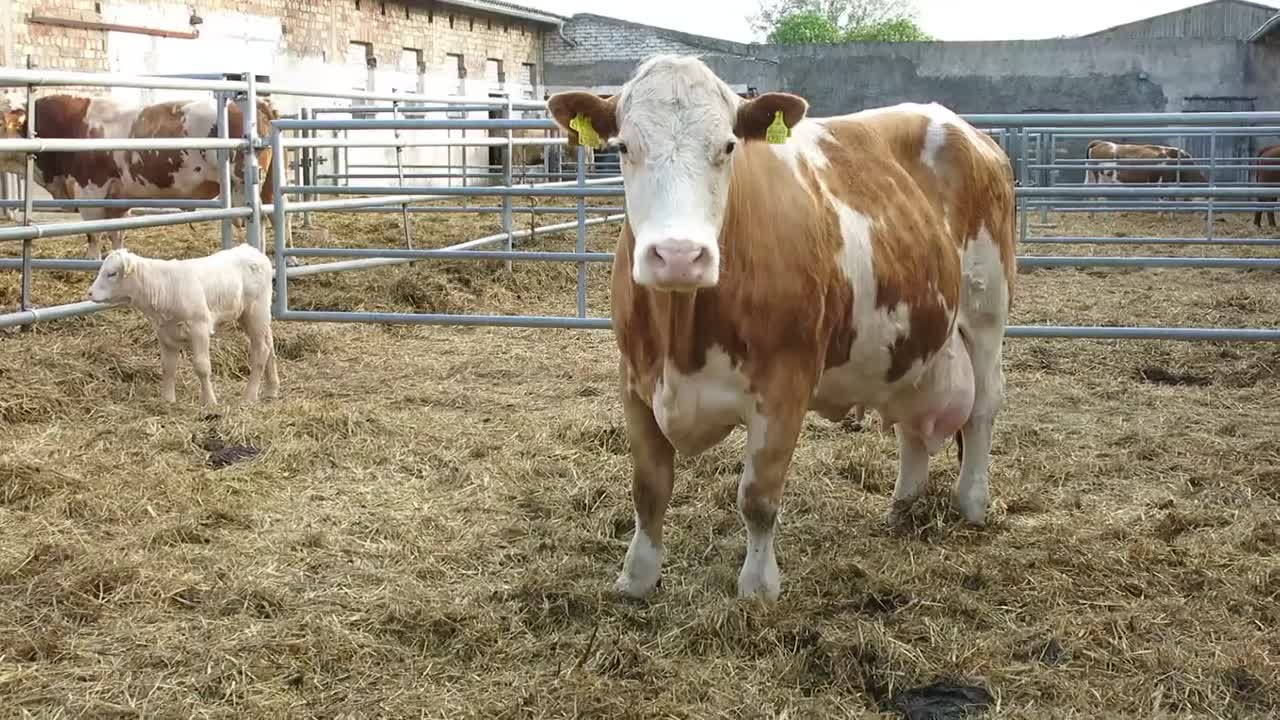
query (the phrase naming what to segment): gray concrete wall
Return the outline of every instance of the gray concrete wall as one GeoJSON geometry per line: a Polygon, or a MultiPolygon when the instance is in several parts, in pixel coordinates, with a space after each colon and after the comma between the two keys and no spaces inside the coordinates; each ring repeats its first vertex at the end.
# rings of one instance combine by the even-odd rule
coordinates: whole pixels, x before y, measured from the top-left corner
{"type": "Polygon", "coordinates": [[[702,54],[725,81],[738,88],[783,89],[807,96],[817,114],[839,113],[908,100],[935,100],[962,112],[1020,112],[1032,110],[1063,110],[1077,112],[1180,111],[1187,96],[1258,96],[1258,108],[1280,107],[1280,55],[1236,40],[1151,39],[1119,41],[1099,38],[1029,41],[923,43],[852,43],[837,45],[779,46],[732,43],[591,15],[577,15],[564,28],[572,46],[550,32],[544,44],[545,79],[549,89],[590,88],[609,93],[624,83],[640,60],[659,52],[702,54]]]}

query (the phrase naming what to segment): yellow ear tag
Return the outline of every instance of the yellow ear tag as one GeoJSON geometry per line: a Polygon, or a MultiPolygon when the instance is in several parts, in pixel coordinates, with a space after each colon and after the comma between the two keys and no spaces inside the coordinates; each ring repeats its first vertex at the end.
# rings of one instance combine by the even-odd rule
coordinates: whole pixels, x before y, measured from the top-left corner
{"type": "Polygon", "coordinates": [[[786,125],[783,116],[783,111],[779,110],[775,112],[774,120],[767,129],[766,134],[766,141],[771,144],[784,144],[791,133],[786,125]]]}
{"type": "Polygon", "coordinates": [[[600,137],[593,127],[590,118],[582,114],[579,114],[570,122],[569,127],[578,133],[578,140],[580,144],[593,148],[600,148],[600,137]]]}

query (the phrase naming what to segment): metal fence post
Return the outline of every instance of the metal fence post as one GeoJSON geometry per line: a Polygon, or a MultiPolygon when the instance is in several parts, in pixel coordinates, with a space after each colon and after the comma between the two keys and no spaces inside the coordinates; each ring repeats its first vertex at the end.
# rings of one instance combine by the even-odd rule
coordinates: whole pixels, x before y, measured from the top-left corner
{"type": "MultiPolygon", "coordinates": [[[[275,295],[273,301],[273,316],[278,317],[288,310],[287,273],[287,258],[289,250],[286,246],[287,206],[284,178],[285,172],[278,172],[273,175],[273,221],[275,276],[275,295]]],[[[273,157],[284,157],[284,148],[282,135],[283,130],[279,128],[272,128],[270,138],[273,157]]]]}
{"type": "MultiPolygon", "coordinates": [[[[510,252],[514,249],[512,210],[512,200],[510,195],[504,195],[502,199],[501,212],[502,231],[506,234],[505,249],[510,252]]],[[[503,183],[505,187],[511,187],[513,180],[513,131],[509,124],[504,131],[506,139],[505,148],[503,154],[503,183]]],[[[509,92],[506,97],[507,102],[503,112],[504,118],[509,121],[513,119],[514,113],[512,99],[509,92]]],[[[513,266],[512,260],[508,260],[505,265],[508,273],[512,272],[513,266]]]]}
{"type": "MultiPolygon", "coordinates": [[[[1216,187],[1216,131],[1211,131],[1209,138],[1210,169],[1208,180],[1208,185],[1210,189],[1216,187]]],[[[1208,198],[1208,208],[1206,214],[1206,240],[1212,240],[1214,232],[1214,198],[1211,192],[1208,198]]]]}
{"type": "Polygon", "coordinates": [[[257,121],[258,117],[256,76],[251,71],[243,74],[247,82],[243,112],[244,138],[247,142],[244,159],[244,187],[247,205],[252,211],[246,221],[246,241],[261,251],[266,251],[261,230],[261,201],[259,183],[259,168],[257,160],[258,141],[257,130],[257,121]]]}
{"type": "MultiPolygon", "coordinates": [[[[219,149],[216,156],[219,162],[220,198],[224,210],[232,207],[231,180],[232,176],[231,161],[233,152],[225,149],[219,149]]],[[[229,139],[229,116],[228,103],[233,99],[223,92],[215,91],[217,133],[220,139],[229,139]]],[[[233,227],[231,218],[226,218],[221,221],[221,241],[223,249],[231,248],[234,244],[233,227]]]]}
{"type": "MultiPolygon", "coordinates": [[[[586,252],[586,209],[585,195],[579,194],[577,200],[577,233],[576,252],[581,254],[586,252]]],[[[577,271],[577,307],[578,317],[586,318],[586,297],[587,265],[585,261],[579,261],[577,271]]],[[[583,163],[585,155],[585,147],[578,144],[576,174],[577,186],[580,191],[585,188],[585,169],[583,163]]]]}
{"type": "MultiPolygon", "coordinates": [[[[407,200],[401,207],[403,232],[407,248],[413,249],[412,234],[407,200]]],[[[404,187],[403,156],[403,146],[396,144],[395,151],[398,186],[404,187]]],[[[399,101],[392,101],[391,117],[394,121],[399,118],[399,101]]],[[[395,139],[400,140],[400,128],[395,128],[393,131],[395,139]]]]}
{"type": "MultiPolygon", "coordinates": [[[[30,237],[22,240],[21,272],[19,301],[20,311],[31,310],[32,278],[32,259],[33,241],[30,237]]],[[[22,225],[27,226],[32,225],[34,174],[34,153],[28,152],[25,156],[23,212],[22,225]]],[[[26,84],[26,107],[27,139],[36,139],[36,105],[33,85],[26,84]]],[[[31,56],[27,56],[27,68],[32,69],[34,65],[31,56]]],[[[31,331],[33,323],[22,326],[23,331],[31,331]]]]}

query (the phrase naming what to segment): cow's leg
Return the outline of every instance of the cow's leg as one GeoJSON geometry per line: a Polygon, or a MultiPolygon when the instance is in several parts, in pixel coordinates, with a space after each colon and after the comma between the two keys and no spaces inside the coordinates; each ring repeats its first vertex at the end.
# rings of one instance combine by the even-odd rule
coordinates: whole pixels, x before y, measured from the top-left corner
{"type": "Polygon", "coordinates": [[[929,453],[922,438],[905,430],[901,424],[895,424],[894,429],[898,443],[899,467],[893,495],[885,519],[889,525],[898,525],[910,509],[926,489],[928,477],[929,453]]]}
{"type": "Polygon", "coordinates": [[[989,465],[995,419],[1003,404],[1005,393],[1005,380],[1002,363],[1003,341],[1008,313],[1008,287],[995,244],[980,236],[972,245],[963,261],[966,284],[963,295],[959,328],[971,361],[974,384],[974,398],[971,413],[961,432],[960,470],[955,489],[953,500],[964,519],[974,525],[984,525],[988,501],[989,465]]]}
{"type": "Polygon", "coordinates": [[[972,328],[965,336],[972,364],[975,386],[973,411],[961,431],[962,442],[961,467],[955,490],[954,501],[962,516],[969,524],[984,526],[989,494],[990,457],[995,420],[1003,404],[1005,393],[1005,381],[1002,364],[1002,351],[1004,328],[1002,323],[972,328]]]}
{"type": "Polygon", "coordinates": [[[803,421],[805,406],[794,398],[804,397],[805,393],[785,394],[786,401],[762,403],[765,414],[756,413],[747,423],[747,454],[737,496],[738,508],[747,533],[746,553],[738,578],[738,595],[743,598],[760,597],[772,602],[780,596],[781,582],[774,544],[787,473],[803,421]]]}
{"type": "Polygon", "coordinates": [[[100,237],[100,233],[86,233],[87,242],[85,258],[91,260],[102,260],[100,237]]]}
{"type": "Polygon", "coordinates": [[[664,556],[663,527],[674,483],[674,450],[658,425],[652,411],[628,386],[624,369],[620,374],[622,400],[632,463],[632,493],[635,515],[635,530],[623,562],[622,570],[616,581],[617,590],[628,597],[643,598],[654,590],[659,579],[664,556]]]}

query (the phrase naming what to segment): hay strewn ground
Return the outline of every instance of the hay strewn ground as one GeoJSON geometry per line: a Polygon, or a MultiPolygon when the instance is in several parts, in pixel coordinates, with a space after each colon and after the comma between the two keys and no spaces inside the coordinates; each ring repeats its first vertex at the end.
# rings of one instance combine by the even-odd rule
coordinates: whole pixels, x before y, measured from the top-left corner
{"type": "MultiPolygon", "coordinates": [[[[216,343],[215,383],[226,404],[213,414],[195,406],[196,388],[184,360],[175,408],[157,401],[158,363],[150,330],[135,314],[112,312],[0,336],[0,714],[5,717],[873,717],[897,691],[944,677],[985,684],[997,698],[994,718],[1267,717],[1280,711],[1280,407],[1280,348],[1267,345],[1007,341],[1008,405],[998,427],[990,529],[964,530],[940,496],[919,508],[911,531],[892,535],[879,522],[897,470],[893,442],[876,432],[811,418],[793,466],[780,542],[785,595],[774,609],[739,603],[732,597],[744,536],[733,505],[743,436],[680,466],[663,587],[650,604],[621,602],[610,589],[632,528],[626,439],[614,389],[616,351],[607,332],[278,324],[283,398],[248,410],[233,403],[244,381],[244,342],[233,334],[216,343]],[[260,448],[253,458],[213,470],[209,458],[227,444],[260,448]]],[[[1280,286],[1269,272],[1043,270],[1021,275],[1014,322],[1274,326],[1280,286]]],[[[572,313],[574,267],[529,263],[508,276],[500,263],[433,263],[291,282],[294,307],[462,312],[572,313]]],[[[398,217],[323,216],[336,244],[399,244],[398,217]]],[[[178,256],[212,248],[212,228],[131,233],[131,248],[178,256]]],[[[494,231],[496,219],[419,215],[416,237],[437,246],[494,231]]],[[[35,286],[42,303],[78,299],[91,276],[51,272],[35,286]]],[[[956,474],[954,448],[936,458],[933,490],[943,494],[956,474]]],[[[1138,229],[1133,234],[1193,235],[1195,219],[1138,229]]],[[[592,313],[607,307],[606,268],[592,271],[592,313]]],[[[0,305],[16,304],[16,274],[0,275],[0,305]]],[[[75,255],[84,246],[79,240],[41,243],[42,252],[75,255]]],[[[1054,232],[1088,233],[1087,218],[1067,218],[1054,232]]],[[[592,231],[592,248],[610,250],[614,229],[592,231]]],[[[1219,225],[1252,236],[1246,216],[1219,225]]],[[[573,234],[534,243],[566,250],[573,234]]]]}

